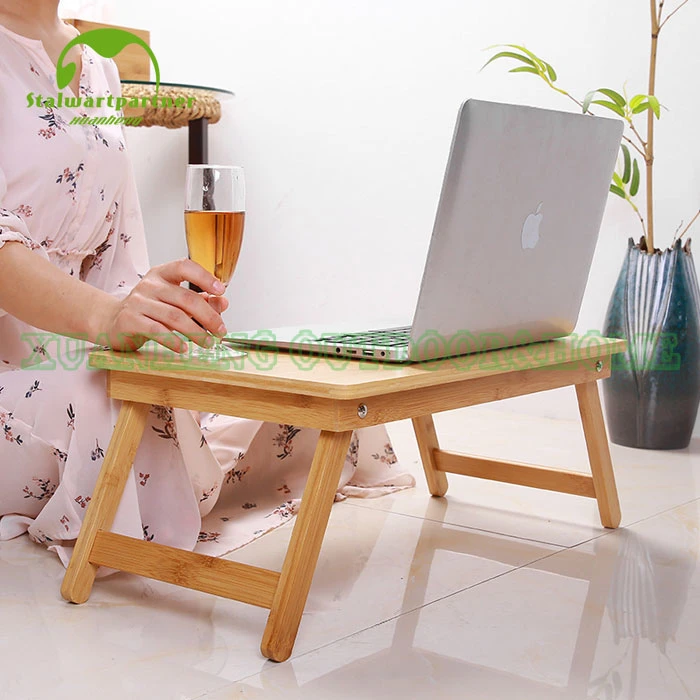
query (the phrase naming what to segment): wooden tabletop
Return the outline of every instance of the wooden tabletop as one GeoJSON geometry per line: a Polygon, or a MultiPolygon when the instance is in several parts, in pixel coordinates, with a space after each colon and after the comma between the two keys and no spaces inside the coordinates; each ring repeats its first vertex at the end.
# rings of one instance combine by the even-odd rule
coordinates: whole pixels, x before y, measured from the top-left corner
{"type": "Polygon", "coordinates": [[[371,396],[513,372],[520,370],[595,363],[625,349],[625,341],[597,336],[569,336],[556,340],[421,363],[398,364],[302,355],[290,352],[251,351],[243,358],[212,362],[174,353],[160,346],[153,345],[134,353],[123,353],[107,350],[97,350],[90,353],[90,367],[121,372],[161,376],[227,385],[338,399],[351,399],[361,396],[371,396]]]}

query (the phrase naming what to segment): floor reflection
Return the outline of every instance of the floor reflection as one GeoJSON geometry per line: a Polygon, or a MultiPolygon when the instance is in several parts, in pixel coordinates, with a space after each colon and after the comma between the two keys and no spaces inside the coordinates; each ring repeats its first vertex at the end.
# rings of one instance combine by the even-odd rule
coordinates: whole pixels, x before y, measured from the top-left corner
{"type": "MultiPolygon", "coordinates": [[[[449,527],[431,528],[424,524],[414,552],[404,596],[403,615],[379,627],[392,630],[390,642],[377,651],[379,633],[365,632],[343,641],[333,653],[320,651],[281,665],[270,664],[249,683],[240,683],[231,688],[247,697],[321,698],[426,697],[456,698],[455,689],[462,688],[461,697],[545,700],[549,698],[647,698],[694,697],[693,684],[678,671],[669,653],[669,642],[675,639],[686,608],[698,557],[698,529],[696,521],[673,529],[677,537],[655,537],[653,527],[612,531],[580,547],[554,553],[535,542],[525,543],[532,562],[523,571],[540,572],[583,582],[587,588],[577,627],[569,630],[573,646],[566,685],[535,680],[518,673],[469,661],[480,641],[493,645],[494,639],[515,634],[518,626],[508,627],[500,614],[493,629],[469,630],[469,615],[466,611],[461,640],[457,618],[446,632],[444,641],[425,647],[426,636],[417,634],[422,618],[433,606],[424,607],[432,560],[442,550],[487,558],[516,566],[509,548],[499,536],[449,527]],[[651,688],[641,688],[651,657],[676,694],[659,693],[651,688]],[[357,656],[363,644],[375,651],[357,656]],[[312,669],[327,667],[318,675],[312,669]]],[[[434,523],[440,500],[432,500],[430,518],[434,523]]],[[[550,633],[545,619],[538,633],[545,637],[550,633]]]]}

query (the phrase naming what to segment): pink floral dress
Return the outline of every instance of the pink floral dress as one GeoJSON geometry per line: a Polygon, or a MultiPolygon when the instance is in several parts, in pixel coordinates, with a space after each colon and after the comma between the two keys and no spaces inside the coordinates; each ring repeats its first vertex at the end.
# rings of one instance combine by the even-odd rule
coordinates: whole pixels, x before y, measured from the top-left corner
{"type": "MultiPolygon", "coordinates": [[[[107,107],[96,109],[27,107],[27,94],[56,96],[55,69],[41,42],[21,37],[0,26],[0,246],[15,240],[69,274],[114,295],[126,295],[149,268],[140,208],[121,126],[70,125],[75,116],[110,116],[107,107]]],[[[126,535],[217,555],[235,549],[288,520],[296,511],[318,437],[315,430],[154,406],[113,528],[126,535]]],[[[0,541],[24,533],[55,550],[66,563],[84,515],[119,412],[119,402],[107,399],[104,372],[87,369],[84,343],[43,333],[0,310],[0,541]]],[[[413,478],[400,470],[384,427],[358,430],[353,437],[338,495],[372,496],[413,485],[413,478]]],[[[80,96],[119,94],[119,80],[114,64],[83,46],[80,96]]]]}

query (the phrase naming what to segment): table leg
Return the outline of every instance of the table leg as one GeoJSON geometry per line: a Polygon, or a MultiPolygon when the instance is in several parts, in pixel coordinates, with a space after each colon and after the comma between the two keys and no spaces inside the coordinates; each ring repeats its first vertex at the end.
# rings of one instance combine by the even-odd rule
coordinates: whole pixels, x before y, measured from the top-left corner
{"type": "Polygon", "coordinates": [[[432,416],[428,415],[413,418],[412,421],[429,490],[432,495],[439,497],[444,496],[448,489],[448,481],[445,472],[437,470],[433,451],[439,450],[439,444],[432,416]]]}
{"type": "Polygon", "coordinates": [[[83,603],[89,598],[98,566],[90,562],[90,555],[97,533],[111,528],[133,461],[145,427],[150,405],[124,401],[104,461],[61,588],[61,594],[67,600],[74,603],[83,603]]]}
{"type": "Polygon", "coordinates": [[[208,119],[204,117],[188,122],[188,163],[196,165],[208,163],[208,119]]]}
{"type": "Polygon", "coordinates": [[[350,442],[352,431],[336,432],[322,431],[320,435],[303,495],[300,508],[286,555],[261,644],[261,654],[272,660],[282,662],[290,657],[317,562],[331,509],[350,442]]]}
{"type": "Polygon", "coordinates": [[[617,528],[621,519],[621,514],[606,432],[597,385],[597,381],[593,381],[575,385],[593,480],[594,490],[598,505],[602,525],[607,528],[617,528]]]}
{"type": "MultiPolygon", "coordinates": [[[[208,119],[204,117],[188,122],[188,163],[195,165],[206,164],[208,161],[208,119]]],[[[191,282],[188,285],[189,289],[198,293],[202,292],[203,290],[191,282]]]]}

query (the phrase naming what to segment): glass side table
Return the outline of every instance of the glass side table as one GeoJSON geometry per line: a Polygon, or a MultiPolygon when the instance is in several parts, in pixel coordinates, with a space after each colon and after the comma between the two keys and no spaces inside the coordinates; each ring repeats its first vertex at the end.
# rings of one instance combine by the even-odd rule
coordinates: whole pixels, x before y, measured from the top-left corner
{"type": "Polygon", "coordinates": [[[121,80],[122,96],[128,99],[138,98],[140,102],[145,98],[140,107],[124,107],[125,117],[143,117],[138,126],[163,126],[167,128],[179,128],[188,126],[188,164],[202,164],[208,162],[208,140],[207,135],[208,125],[219,121],[221,114],[221,103],[234,98],[234,92],[225,89],[196,85],[160,82],[156,106],[151,105],[151,99],[156,97],[155,82],[135,80],[121,80]],[[164,106],[162,101],[170,99],[172,106],[164,106]]]}

